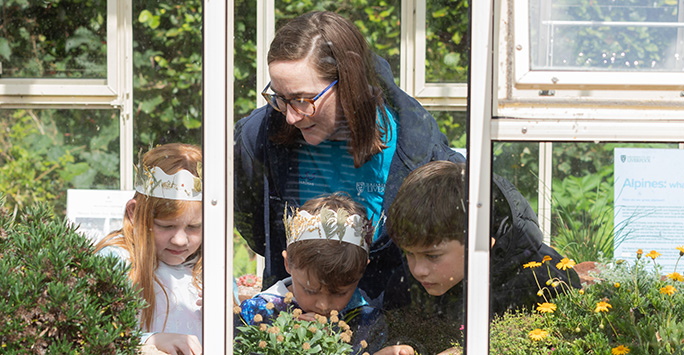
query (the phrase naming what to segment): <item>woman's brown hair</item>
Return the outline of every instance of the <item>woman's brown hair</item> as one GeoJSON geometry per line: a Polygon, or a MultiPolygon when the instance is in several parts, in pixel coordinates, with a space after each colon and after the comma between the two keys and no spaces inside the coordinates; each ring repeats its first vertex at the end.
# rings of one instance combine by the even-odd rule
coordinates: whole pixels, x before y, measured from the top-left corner
{"type": "MultiPolygon", "coordinates": [[[[189,201],[165,199],[147,196],[136,192],[133,198],[135,205],[132,217],[124,213],[123,228],[110,233],[96,245],[96,252],[108,246],[116,246],[125,249],[130,255],[130,267],[129,277],[131,281],[140,291],[147,304],[141,315],[141,327],[148,330],[151,328],[156,306],[154,283],[161,285],[154,272],[158,266],[153,231],[153,219],[158,218],[174,218],[183,214],[191,204],[202,204],[198,201],[189,201]]],[[[199,178],[203,153],[197,146],[187,144],[172,143],[155,147],[146,153],[142,158],[142,163],[146,168],[159,167],[166,173],[171,175],[183,169],[188,171],[199,178]]],[[[185,261],[195,261],[193,268],[193,284],[201,290],[202,260],[202,246],[185,261]]],[[[168,296],[165,292],[168,308],[168,296]]]]}
{"type": "MultiPolygon", "coordinates": [[[[277,61],[297,61],[307,57],[320,77],[331,82],[337,79],[336,88],[350,137],[350,153],[354,159],[355,167],[360,167],[374,155],[386,148],[385,142],[388,138],[383,138],[383,132],[389,132],[389,122],[383,108],[382,92],[377,83],[373,54],[362,34],[354,24],[340,15],[330,12],[310,12],[292,20],[278,30],[268,52],[268,64],[277,61]]],[[[296,127],[286,124],[283,119],[280,130],[272,139],[277,143],[291,145],[301,138],[301,133],[296,127]]]]}

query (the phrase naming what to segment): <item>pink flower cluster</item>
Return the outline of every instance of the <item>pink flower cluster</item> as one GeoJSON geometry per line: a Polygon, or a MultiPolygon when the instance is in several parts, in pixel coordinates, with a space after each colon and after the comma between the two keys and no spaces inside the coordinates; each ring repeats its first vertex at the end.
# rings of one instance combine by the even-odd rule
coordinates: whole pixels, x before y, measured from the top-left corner
{"type": "Polygon", "coordinates": [[[253,274],[249,274],[241,276],[236,281],[238,286],[252,287],[261,284],[261,278],[253,274]]]}

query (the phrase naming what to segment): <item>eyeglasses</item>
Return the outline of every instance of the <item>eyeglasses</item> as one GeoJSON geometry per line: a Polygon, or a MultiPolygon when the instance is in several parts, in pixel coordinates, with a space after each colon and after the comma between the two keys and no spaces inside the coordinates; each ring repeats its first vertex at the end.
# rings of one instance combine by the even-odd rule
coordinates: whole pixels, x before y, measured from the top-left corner
{"type": "Polygon", "coordinates": [[[319,98],[338,82],[338,80],[334,80],[334,81],[313,98],[298,98],[286,99],[279,95],[265,92],[270,88],[270,82],[264,89],[261,94],[274,109],[280,112],[286,112],[288,103],[294,111],[302,115],[311,116],[316,112],[315,101],[319,98]]]}

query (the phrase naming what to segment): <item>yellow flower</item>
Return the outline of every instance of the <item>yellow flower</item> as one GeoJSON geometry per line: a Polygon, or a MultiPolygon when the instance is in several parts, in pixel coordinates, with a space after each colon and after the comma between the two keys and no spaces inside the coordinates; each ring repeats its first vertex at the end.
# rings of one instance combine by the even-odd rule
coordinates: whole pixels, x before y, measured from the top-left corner
{"type": "Polygon", "coordinates": [[[583,295],[584,293],[584,291],[585,290],[581,289],[578,291],[580,295],[583,295]]]}
{"type": "Polygon", "coordinates": [[[273,303],[272,302],[268,302],[265,307],[267,308],[265,309],[271,310],[275,307],[273,303]]]}
{"type": "Polygon", "coordinates": [[[260,324],[259,330],[264,332],[267,331],[268,327],[269,326],[265,323],[261,323],[263,324],[260,324]]]}
{"type": "Polygon", "coordinates": [[[563,258],[556,266],[557,268],[562,270],[566,270],[569,268],[573,268],[575,264],[575,261],[571,259],[565,258],[563,258]]]}
{"type": "Polygon", "coordinates": [[[360,344],[363,349],[367,348],[368,344],[366,340],[361,340],[360,344]]]}
{"type": "Polygon", "coordinates": [[[310,348],[310,344],[307,342],[305,342],[302,346],[303,350],[309,350],[310,348]]]}
{"type": "Polygon", "coordinates": [[[673,286],[669,285],[666,286],[660,289],[660,293],[663,294],[667,294],[671,296],[677,291],[673,286]]]}
{"type": "Polygon", "coordinates": [[[543,292],[544,291],[540,290],[537,292],[537,296],[541,297],[542,295],[543,297],[543,292]]]}
{"type": "Polygon", "coordinates": [[[256,314],[253,319],[253,320],[255,323],[259,323],[263,321],[263,318],[261,314],[256,314]]]}
{"type": "Polygon", "coordinates": [[[637,257],[637,259],[640,259],[642,257],[643,251],[642,249],[638,249],[636,253],[637,257]]]}
{"type": "Polygon", "coordinates": [[[620,287],[620,283],[618,282],[617,281],[614,285],[615,288],[619,288],[620,287]]]}
{"type": "Polygon", "coordinates": [[[346,333],[342,333],[341,335],[340,333],[340,339],[344,342],[349,343],[351,341],[351,337],[346,333]]]}
{"type": "Polygon", "coordinates": [[[540,262],[530,261],[532,262],[527,263],[522,266],[525,268],[534,268],[538,267],[542,265],[540,262]]]}
{"type": "Polygon", "coordinates": [[[339,314],[338,311],[334,310],[333,309],[330,313],[330,316],[337,316],[339,314]]]}
{"type": "Polygon", "coordinates": [[[545,302],[541,304],[538,303],[537,311],[541,313],[553,313],[557,308],[556,304],[545,302]]]}
{"type": "Polygon", "coordinates": [[[613,349],[611,351],[612,355],[622,355],[626,354],[630,352],[630,350],[628,347],[621,345],[617,346],[619,347],[611,348],[613,349]]]}
{"type": "Polygon", "coordinates": [[[539,341],[543,339],[547,336],[548,336],[548,332],[537,328],[530,332],[529,332],[528,336],[533,340],[535,341],[539,341]]]}
{"type": "Polygon", "coordinates": [[[285,296],[284,302],[287,304],[291,303],[292,300],[294,296],[292,292],[287,292],[285,296]]]}
{"type": "Polygon", "coordinates": [[[595,312],[608,312],[610,307],[611,309],[612,307],[609,303],[602,301],[600,302],[598,302],[596,307],[595,312]]]}
{"type": "Polygon", "coordinates": [[[667,277],[675,281],[684,281],[684,277],[680,274],[676,272],[674,272],[672,273],[667,275],[667,277]]]}
{"type": "Polygon", "coordinates": [[[282,335],[278,335],[276,339],[278,343],[279,342],[283,342],[284,340],[284,336],[282,335]]]}
{"type": "Polygon", "coordinates": [[[302,315],[302,310],[298,308],[296,309],[292,312],[293,317],[296,318],[297,318],[302,315]]]}
{"type": "Polygon", "coordinates": [[[652,250],[645,256],[652,258],[654,261],[657,257],[661,256],[661,254],[654,250],[652,250]]]}
{"type": "Polygon", "coordinates": [[[542,263],[546,262],[547,261],[551,261],[552,259],[549,255],[545,255],[543,258],[542,263]]]}
{"type": "Polygon", "coordinates": [[[317,334],[318,329],[314,326],[310,326],[308,329],[310,332],[315,334],[316,332],[317,334]]]}
{"type": "Polygon", "coordinates": [[[684,256],[684,246],[677,246],[676,249],[679,250],[680,254],[680,256],[684,256]]]}
{"type": "Polygon", "coordinates": [[[339,320],[338,326],[344,331],[349,330],[350,328],[350,327],[345,321],[341,320],[340,322],[339,320]]]}
{"type": "Polygon", "coordinates": [[[258,346],[261,348],[266,348],[267,344],[267,342],[262,340],[262,341],[259,342],[258,346]]]}
{"type": "Polygon", "coordinates": [[[338,316],[334,315],[336,316],[332,316],[331,314],[330,321],[332,323],[337,323],[339,320],[338,316]]]}
{"type": "Polygon", "coordinates": [[[236,314],[240,314],[241,310],[242,309],[238,306],[234,306],[233,309],[233,313],[236,314]]]}

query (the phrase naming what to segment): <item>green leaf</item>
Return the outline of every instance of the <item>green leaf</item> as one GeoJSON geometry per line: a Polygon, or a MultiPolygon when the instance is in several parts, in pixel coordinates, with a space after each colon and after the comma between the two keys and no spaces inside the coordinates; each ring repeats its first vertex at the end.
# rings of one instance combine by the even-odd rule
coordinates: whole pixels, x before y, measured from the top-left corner
{"type": "Polygon", "coordinates": [[[138,21],[141,23],[147,23],[151,20],[153,16],[151,12],[147,10],[142,10],[138,18],[138,21]]]}
{"type": "Polygon", "coordinates": [[[10,60],[10,59],[12,52],[11,47],[10,49],[9,43],[7,39],[3,37],[0,37],[0,56],[4,57],[5,59],[10,60]]]}
{"type": "Polygon", "coordinates": [[[149,114],[150,113],[160,104],[164,101],[160,94],[158,95],[151,99],[145,100],[144,100],[141,105],[141,110],[145,113],[149,114]]]}

